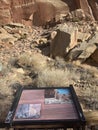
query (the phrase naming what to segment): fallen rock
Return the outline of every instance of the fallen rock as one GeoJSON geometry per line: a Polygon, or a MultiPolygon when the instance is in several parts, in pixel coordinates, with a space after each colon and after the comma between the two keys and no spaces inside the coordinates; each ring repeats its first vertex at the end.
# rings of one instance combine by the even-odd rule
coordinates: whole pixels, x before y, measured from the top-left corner
{"type": "Polygon", "coordinates": [[[15,71],[21,74],[25,74],[24,70],[21,68],[20,68],[15,71]]]}
{"type": "MultiPolygon", "coordinates": [[[[93,54],[95,52],[96,48],[97,48],[95,44],[90,44],[92,45],[87,46],[87,49],[86,47],[84,51],[83,49],[83,51],[78,58],[80,60],[83,62],[84,61],[92,55],[90,54],[93,54]]],[[[87,44],[87,43],[86,42],[86,44],[87,44]]]]}
{"type": "Polygon", "coordinates": [[[87,40],[91,35],[90,33],[86,33],[78,32],[78,38],[77,38],[79,42],[83,42],[87,40]]]}
{"type": "Polygon", "coordinates": [[[69,12],[69,8],[68,5],[60,0],[52,1],[53,0],[48,1],[44,0],[37,0],[36,4],[37,6],[37,8],[33,15],[33,24],[38,26],[41,25],[49,24],[49,26],[53,26],[51,25],[55,24],[55,22],[60,20],[60,16],[59,15],[63,13],[64,14],[68,13],[69,12]]]}
{"type": "Polygon", "coordinates": [[[50,56],[54,58],[57,56],[62,57],[63,57],[67,54],[65,53],[68,53],[70,49],[71,49],[77,45],[77,28],[70,26],[70,27],[65,24],[66,25],[60,25],[57,30],[57,34],[55,31],[55,33],[53,32],[52,39],[54,36],[54,38],[50,44],[50,56]]]}
{"type": "Polygon", "coordinates": [[[14,45],[14,42],[18,39],[12,36],[14,35],[9,34],[4,28],[0,28],[0,33],[1,31],[0,36],[0,41],[4,43],[10,43],[14,45]]]}
{"type": "Polygon", "coordinates": [[[78,22],[81,20],[86,20],[86,16],[84,11],[81,9],[76,9],[76,10],[71,12],[66,15],[65,19],[69,21],[78,22]]]}
{"type": "Polygon", "coordinates": [[[66,59],[71,61],[76,60],[80,60],[80,62],[82,62],[87,61],[85,60],[91,56],[92,56],[92,58],[96,59],[94,60],[98,59],[94,57],[97,57],[94,55],[97,55],[97,51],[96,51],[98,48],[98,33],[95,34],[95,35],[90,38],[86,41],[82,42],[77,46],[70,51],[66,58],[66,59]]]}

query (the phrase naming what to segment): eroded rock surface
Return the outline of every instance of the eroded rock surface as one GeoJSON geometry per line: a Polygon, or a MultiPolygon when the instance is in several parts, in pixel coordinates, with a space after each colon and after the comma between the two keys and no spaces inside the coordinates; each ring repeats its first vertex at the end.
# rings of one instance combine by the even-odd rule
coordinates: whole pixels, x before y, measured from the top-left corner
{"type": "Polygon", "coordinates": [[[83,9],[86,14],[86,16],[87,14],[89,18],[93,20],[96,19],[94,20],[98,20],[98,14],[97,16],[98,8],[98,1],[96,0],[75,0],[76,4],[77,4],[77,8],[79,8],[83,9]]]}
{"type": "Polygon", "coordinates": [[[66,25],[61,25],[58,27],[56,36],[55,36],[50,45],[50,53],[51,57],[55,58],[56,56],[63,57],[67,54],[65,53],[68,53],[69,50],[73,48],[73,47],[77,45],[77,34],[78,36],[77,28],[70,26],[69,28],[69,26],[65,24],[66,25]]]}
{"type": "Polygon", "coordinates": [[[90,57],[91,55],[93,59],[97,62],[97,56],[98,42],[98,33],[95,33],[93,36],[88,38],[88,40],[84,40],[86,41],[79,43],[81,44],[77,44],[79,45],[77,46],[70,51],[67,56],[68,60],[72,60],[70,61],[76,60],[80,60],[80,62],[82,62],[86,61],[86,59],[90,57]]]}
{"type": "Polygon", "coordinates": [[[9,23],[13,20],[12,19],[10,11],[10,4],[9,0],[4,1],[6,0],[1,0],[0,3],[0,26],[2,24],[9,23]]]}
{"type": "MultiPolygon", "coordinates": [[[[78,8],[83,10],[85,15],[86,15],[88,19],[97,20],[98,20],[98,14],[97,16],[98,8],[98,4],[97,0],[78,0],[72,0],[68,2],[69,1],[63,0],[55,0],[57,1],[49,0],[14,0],[1,0],[0,3],[0,25],[5,24],[7,24],[13,22],[20,22],[25,24],[26,25],[31,25],[33,24],[39,26],[39,25],[43,25],[47,23],[50,24],[59,21],[60,23],[60,15],[64,15],[66,16],[69,12],[78,8]]],[[[78,11],[76,15],[79,15],[80,12],[78,11]]],[[[84,17],[83,15],[82,17],[84,17]]]]}
{"type": "Polygon", "coordinates": [[[53,19],[59,20],[59,15],[63,13],[68,13],[69,9],[68,5],[60,0],[55,1],[49,0],[51,1],[47,0],[48,1],[42,0],[26,0],[28,1],[22,0],[11,0],[13,1],[7,0],[8,1],[3,0],[1,1],[0,2],[0,6],[1,4],[0,11],[0,16],[2,19],[0,23],[1,24],[6,24],[12,22],[19,22],[30,25],[34,24],[38,26],[41,25],[45,24],[47,22],[53,21],[53,19]]]}

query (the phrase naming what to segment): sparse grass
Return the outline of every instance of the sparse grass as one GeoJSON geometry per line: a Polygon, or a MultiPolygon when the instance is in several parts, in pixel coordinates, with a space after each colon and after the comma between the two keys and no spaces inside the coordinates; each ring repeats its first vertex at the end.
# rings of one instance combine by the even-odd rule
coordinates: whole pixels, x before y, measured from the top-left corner
{"type": "Polygon", "coordinates": [[[78,76],[74,77],[74,73],[71,73],[70,75],[70,71],[66,70],[66,71],[58,69],[52,68],[54,69],[46,69],[43,71],[39,73],[37,81],[37,86],[40,87],[59,87],[63,86],[61,87],[65,86],[69,86],[69,84],[73,84],[74,82],[74,80],[78,80],[78,76]]]}
{"type": "Polygon", "coordinates": [[[97,125],[98,127],[98,111],[87,111],[85,112],[84,113],[85,117],[88,125],[92,125],[93,126],[97,125]]]}
{"type": "Polygon", "coordinates": [[[10,71],[10,69],[7,65],[3,64],[2,64],[1,68],[0,73],[2,76],[6,76],[10,71]]]}
{"type": "Polygon", "coordinates": [[[25,53],[21,55],[20,55],[18,59],[18,64],[22,67],[26,69],[28,69],[32,70],[32,69],[36,71],[39,71],[43,69],[46,65],[46,61],[44,57],[42,57],[42,55],[34,53],[25,53]]]}
{"type": "Polygon", "coordinates": [[[7,82],[5,78],[1,79],[0,80],[0,93],[6,95],[11,95],[11,89],[8,87],[6,82],[7,82]]]}
{"type": "Polygon", "coordinates": [[[4,79],[0,79],[0,117],[3,117],[1,118],[0,119],[0,121],[4,121],[6,116],[7,116],[7,114],[11,104],[13,96],[12,97],[12,92],[11,87],[10,89],[7,85],[7,82],[5,78],[4,79]]]}

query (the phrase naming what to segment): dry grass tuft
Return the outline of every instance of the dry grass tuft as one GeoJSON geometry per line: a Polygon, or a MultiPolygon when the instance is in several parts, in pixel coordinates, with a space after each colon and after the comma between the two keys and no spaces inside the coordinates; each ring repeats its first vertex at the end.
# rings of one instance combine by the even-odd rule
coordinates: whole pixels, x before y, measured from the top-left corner
{"type": "Polygon", "coordinates": [[[47,87],[45,86],[50,87],[58,87],[65,86],[69,86],[69,84],[73,84],[74,82],[74,80],[78,80],[78,76],[76,76],[75,78],[74,73],[70,73],[70,71],[66,70],[66,71],[59,69],[54,69],[56,68],[48,69],[50,68],[46,69],[43,71],[39,73],[37,81],[37,86],[40,87],[47,87]]]}
{"type": "Polygon", "coordinates": [[[25,53],[21,55],[20,55],[18,59],[18,64],[22,67],[27,69],[31,69],[32,71],[32,69],[36,71],[41,71],[46,65],[46,59],[44,58],[47,58],[43,56],[42,58],[42,55],[34,53],[25,53]]]}
{"type": "Polygon", "coordinates": [[[87,125],[92,125],[93,126],[98,125],[98,111],[87,111],[89,112],[84,112],[85,117],[87,122],[87,125]]]}
{"type": "Polygon", "coordinates": [[[5,78],[1,79],[0,80],[0,94],[7,95],[11,95],[12,93],[10,88],[8,87],[6,82],[7,82],[5,78]]]}
{"type": "Polygon", "coordinates": [[[4,121],[6,116],[7,116],[7,114],[11,104],[13,96],[12,95],[12,91],[10,87],[9,88],[5,79],[0,79],[0,117],[3,117],[1,118],[0,119],[0,121],[4,121]]]}

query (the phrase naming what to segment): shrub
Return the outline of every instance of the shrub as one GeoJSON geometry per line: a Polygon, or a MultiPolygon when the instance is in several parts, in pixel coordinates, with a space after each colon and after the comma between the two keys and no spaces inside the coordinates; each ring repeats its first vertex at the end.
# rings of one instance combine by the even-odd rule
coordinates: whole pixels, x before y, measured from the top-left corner
{"type": "MultiPolygon", "coordinates": [[[[39,73],[37,80],[37,86],[40,87],[47,87],[45,86],[50,87],[59,87],[63,86],[61,87],[65,86],[69,86],[69,84],[73,84],[74,82],[74,80],[78,80],[79,79],[74,79],[73,76],[74,78],[74,73],[71,73],[70,75],[70,71],[66,70],[66,71],[60,69],[56,69],[55,68],[51,69],[46,69],[43,71],[39,73]]],[[[77,78],[79,76],[75,77],[77,78]]]]}

